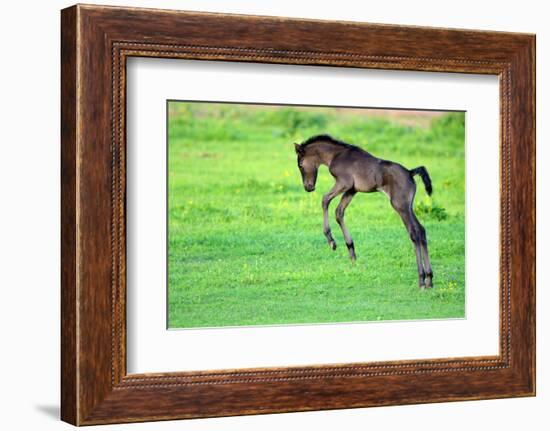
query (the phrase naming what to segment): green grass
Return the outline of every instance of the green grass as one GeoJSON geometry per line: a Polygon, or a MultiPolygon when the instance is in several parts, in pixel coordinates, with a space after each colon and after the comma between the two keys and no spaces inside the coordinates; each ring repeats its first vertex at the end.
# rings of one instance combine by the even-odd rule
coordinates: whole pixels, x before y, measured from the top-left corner
{"type": "Polygon", "coordinates": [[[169,328],[446,318],[464,317],[465,305],[464,288],[465,246],[464,203],[465,183],[464,160],[464,114],[456,113],[435,117],[430,121],[411,124],[339,109],[319,109],[273,108],[257,106],[169,102],[169,241],[169,328]],[[330,209],[332,231],[338,244],[337,251],[330,251],[322,232],[321,197],[335,182],[324,166],[320,169],[316,192],[304,193],[292,143],[319,133],[325,133],[362,147],[379,157],[399,162],[409,168],[426,165],[434,185],[433,200],[427,196],[420,181],[415,202],[417,215],[427,230],[435,287],[427,292],[418,290],[414,251],[404,226],[384,195],[377,193],[357,195],[346,212],[346,223],[354,238],[358,259],[355,264],[350,263],[340,230],[333,218],[338,199],[334,200],[330,209]]]}

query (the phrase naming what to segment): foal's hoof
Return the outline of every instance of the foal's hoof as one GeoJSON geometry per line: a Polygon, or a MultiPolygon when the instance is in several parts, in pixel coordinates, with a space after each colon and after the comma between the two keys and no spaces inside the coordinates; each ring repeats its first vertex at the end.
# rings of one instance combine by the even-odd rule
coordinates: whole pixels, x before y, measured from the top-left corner
{"type": "Polygon", "coordinates": [[[335,241],[331,241],[329,244],[329,246],[333,251],[336,250],[337,246],[336,242],[335,241]]]}
{"type": "Polygon", "coordinates": [[[425,280],[426,288],[429,289],[433,288],[433,272],[429,271],[425,276],[425,280]]]}

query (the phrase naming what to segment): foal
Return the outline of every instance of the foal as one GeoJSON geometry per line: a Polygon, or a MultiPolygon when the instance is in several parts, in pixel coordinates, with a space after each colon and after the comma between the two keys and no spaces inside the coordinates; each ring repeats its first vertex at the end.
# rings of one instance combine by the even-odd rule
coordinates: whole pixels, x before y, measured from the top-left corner
{"type": "Polygon", "coordinates": [[[351,260],[355,261],[356,257],[353,241],[344,221],[345,210],[357,192],[368,193],[378,191],[383,192],[388,196],[395,211],[400,215],[414,245],[418,270],[420,288],[432,288],[433,274],[428,253],[426,233],[413,211],[413,201],[417,187],[412,176],[419,175],[429,196],[432,192],[432,184],[426,168],[422,166],[409,170],[397,163],[377,158],[360,148],[337,140],[328,135],[317,135],[308,139],[301,144],[294,144],[304,187],[307,192],[312,192],[315,188],[319,165],[324,164],[337,182],[328,193],[324,195],[322,203],[324,222],[324,234],[332,250],[336,250],[336,242],[332,236],[329,224],[328,209],[330,202],[340,194],[344,194],[336,210],[336,219],[342,230],[351,260]]]}

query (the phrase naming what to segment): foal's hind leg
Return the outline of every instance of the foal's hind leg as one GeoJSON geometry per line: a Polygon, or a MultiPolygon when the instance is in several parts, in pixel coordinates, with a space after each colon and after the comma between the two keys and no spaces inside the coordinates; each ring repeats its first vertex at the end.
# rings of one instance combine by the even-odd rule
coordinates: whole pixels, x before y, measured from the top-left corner
{"type": "Polygon", "coordinates": [[[429,257],[427,241],[426,232],[423,226],[421,225],[411,208],[411,210],[414,218],[421,229],[421,238],[420,238],[423,263],[425,275],[425,284],[426,288],[433,288],[433,273],[429,257]]]}
{"type": "Polygon", "coordinates": [[[349,253],[350,258],[352,261],[356,261],[356,257],[353,240],[345,224],[344,219],[345,210],[357,192],[354,190],[347,190],[343,195],[339,204],[336,210],[336,219],[341,228],[349,253]]]}
{"type": "MultiPolygon", "coordinates": [[[[426,273],[424,268],[422,252],[422,238],[425,237],[425,233],[424,229],[415,216],[412,210],[412,200],[404,199],[396,199],[392,197],[391,204],[400,216],[408,232],[415,249],[416,260],[419,280],[419,287],[422,288],[426,287],[426,273]]],[[[431,277],[430,279],[430,288],[431,286],[431,277]]]]}
{"type": "Polygon", "coordinates": [[[424,268],[422,250],[422,235],[423,227],[419,223],[414,221],[414,217],[411,210],[407,210],[403,211],[398,211],[406,227],[415,250],[416,261],[417,265],[419,285],[420,289],[426,287],[426,273],[424,268]]]}
{"type": "Polygon", "coordinates": [[[433,286],[433,272],[430,261],[428,252],[427,243],[428,242],[424,242],[422,245],[422,251],[424,262],[424,266],[426,275],[425,276],[426,288],[432,288],[433,286]]]}

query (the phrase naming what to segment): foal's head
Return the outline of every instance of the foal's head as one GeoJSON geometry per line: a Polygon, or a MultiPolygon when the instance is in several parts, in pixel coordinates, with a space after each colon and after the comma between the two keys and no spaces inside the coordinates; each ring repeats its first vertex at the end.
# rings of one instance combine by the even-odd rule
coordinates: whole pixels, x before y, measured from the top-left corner
{"type": "Polygon", "coordinates": [[[315,186],[317,177],[319,164],[317,158],[316,154],[308,154],[305,146],[295,143],[295,151],[296,149],[298,167],[301,174],[304,187],[307,192],[311,192],[315,190],[315,186]]]}

